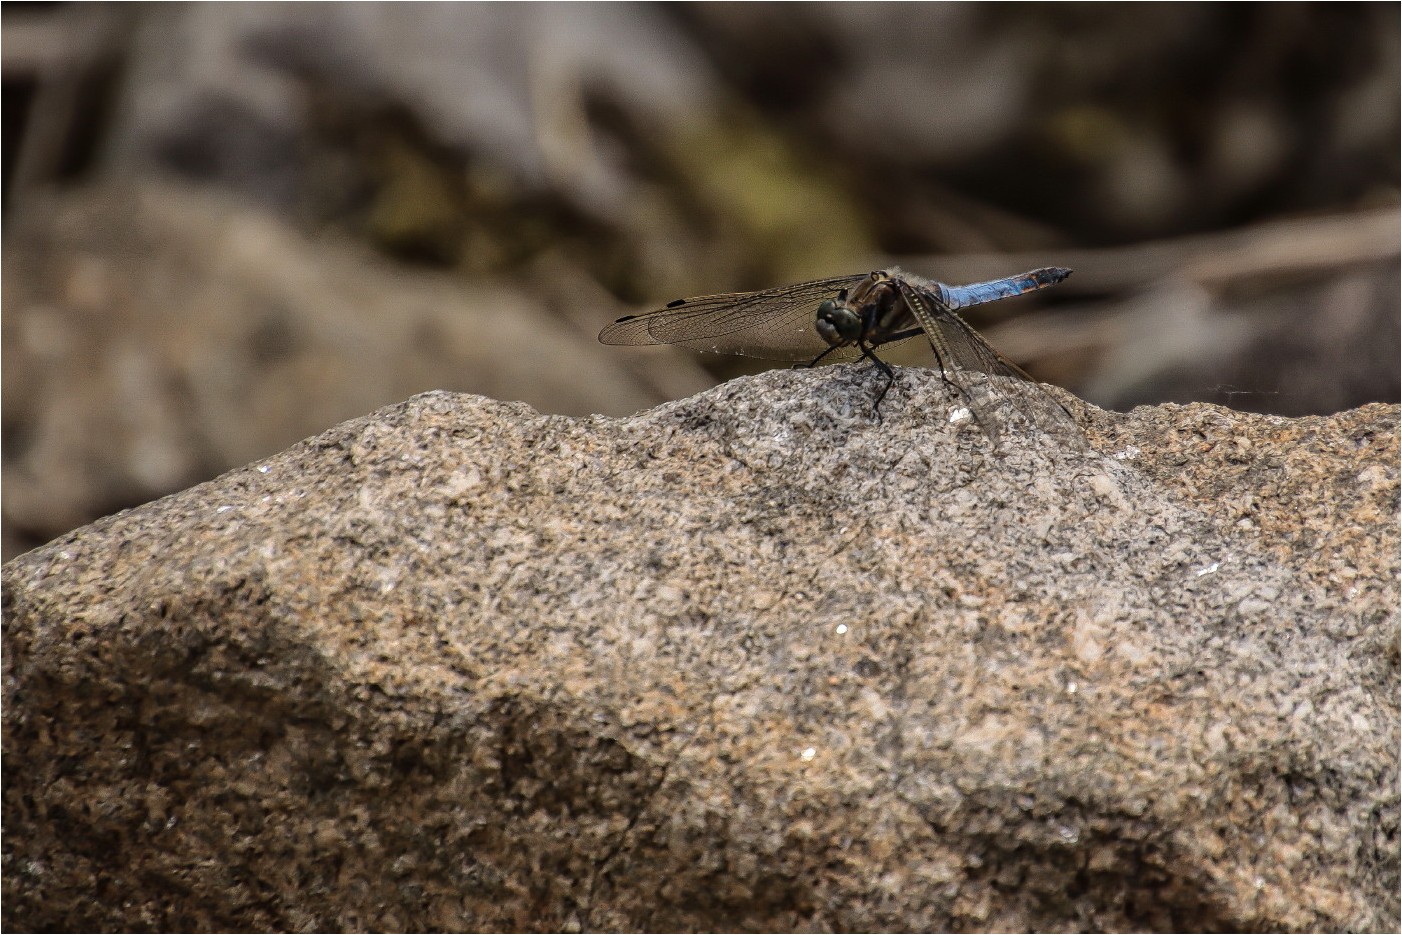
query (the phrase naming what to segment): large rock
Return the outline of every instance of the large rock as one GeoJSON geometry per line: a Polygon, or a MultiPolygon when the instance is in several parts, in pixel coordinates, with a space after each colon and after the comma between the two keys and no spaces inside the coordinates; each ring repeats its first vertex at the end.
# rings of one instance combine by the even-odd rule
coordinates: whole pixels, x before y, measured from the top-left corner
{"type": "Polygon", "coordinates": [[[11,929],[354,930],[1390,930],[1398,920],[1398,410],[1390,405],[1295,421],[1196,406],[1081,414],[1091,449],[1008,433],[996,453],[973,423],[954,421],[938,377],[907,370],[873,421],[875,378],[863,367],[749,377],[628,419],[544,417],[521,405],[435,392],[354,421],[214,481],[78,530],[5,566],[5,925],[11,929]]]}

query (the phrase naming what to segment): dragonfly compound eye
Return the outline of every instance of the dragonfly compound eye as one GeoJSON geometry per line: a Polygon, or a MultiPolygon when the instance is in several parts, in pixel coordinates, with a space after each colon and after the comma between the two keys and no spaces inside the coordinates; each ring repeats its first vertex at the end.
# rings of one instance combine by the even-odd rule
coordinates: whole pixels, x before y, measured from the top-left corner
{"type": "Polygon", "coordinates": [[[861,336],[862,327],[860,318],[854,311],[844,305],[840,305],[829,299],[820,303],[817,309],[815,327],[821,337],[830,345],[837,347],[855,343],[861,336]]]}

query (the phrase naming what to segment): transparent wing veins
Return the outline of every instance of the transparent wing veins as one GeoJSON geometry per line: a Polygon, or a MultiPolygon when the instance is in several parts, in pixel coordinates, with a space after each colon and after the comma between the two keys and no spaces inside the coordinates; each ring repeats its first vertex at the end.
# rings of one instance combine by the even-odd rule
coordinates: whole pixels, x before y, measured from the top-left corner
{"type": "Polygon", "coordinates": [[[819,302],[835,297],[861,280],[866,274],[856,274],[751,292],[719,294],[682,299],[654,311],[622,317],[602,330],[598,339],[605,344],[622,345],[673,344],[697,350],[783,360],[807,360],[829,347],[814,330],[814,318],[819,302]]]}
{"type": "Polygon", "coordinates": [[[933,290],[919,289],[903,284],[903,291],[911,309],[926,332],[939,363],[958,385],[975,416],[992,437],[996,437],[1004,420],[997,411],[1004,401],[1040,428],[1066,438],[1079,439],[1080,430],[1071,414],[1028,373],[995,349],[954,311],[933,290]],[[958,381],[957,371],[973,371],[1001,379],[974,388],[958,381]]]}

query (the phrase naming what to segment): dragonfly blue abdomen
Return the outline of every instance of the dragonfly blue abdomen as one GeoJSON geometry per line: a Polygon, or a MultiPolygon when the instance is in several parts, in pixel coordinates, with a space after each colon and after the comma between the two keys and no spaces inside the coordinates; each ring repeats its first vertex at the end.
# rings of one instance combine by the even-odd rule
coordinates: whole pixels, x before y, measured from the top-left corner
{"type": "Polygon", "coordinates": [[[962,286],[951,286],[941,283],[935,284],[942,288],[945,302],[952,311],[1019,295],[1062,282],[1071,275],[1072,269],[1051,267],[1031,271],[1022,275],[962,286]]]}

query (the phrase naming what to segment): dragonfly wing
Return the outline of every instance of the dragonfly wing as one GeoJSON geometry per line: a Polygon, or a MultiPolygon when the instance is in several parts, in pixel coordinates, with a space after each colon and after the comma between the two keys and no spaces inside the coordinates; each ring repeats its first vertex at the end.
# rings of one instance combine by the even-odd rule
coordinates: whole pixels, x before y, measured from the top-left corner
{"type": "Polygon", "coordinates": [[[1041,429],[1067,440],[1079,441],[1082,436],[1078,425],[1062,404],[1047,393],[1033,377],[999,352],[943,302],[943,297],[934,290],[918,289],[906,286],[906,301],[929,336],[931,346],[946,374],[956,381],[976,418],[995,441],[1005,419],[1001,411],[1009,405],[1041,429]],[[957,376],[960,371],[985,374],[992,379],[975,383],[957,376]]]}
{"type": "Polygon", "coordinates": [[[1071,269],[1053,267],[1035,270],[1016,276],[963,286],[951,286],[941,283],[937,284],[942,294],[943,305],[952,310],[969,307],[1019,295],[1061,282],[1071,275],[1071,269]]]}
{"type": "MultiPolygon", "coordinates": [[[[663,308],[644,314],[625,316],[601,330],[599,341],[613,345],[670,344],[708,352],[734,354],[776,360],[807,361],[830,348],[814,328],[817,305],[825,299],[837,299],[866,275],[858,274],[745,293],[730,293],[675,300],[663,308]]],[[[845,347],[828,358],[845,356],[845,347]]]]}
{"type": "Polygon", "coordinates": [[[1070,412],[1044,389],[1031,375],[993,348],[952,310],[937,319],[955,363],[960,369],[987,374],[994,379],[991,389],[995,396],[1005,400],[1042,430],[1066,439],[1080,440],[1081,432],[1070,412]]]}

